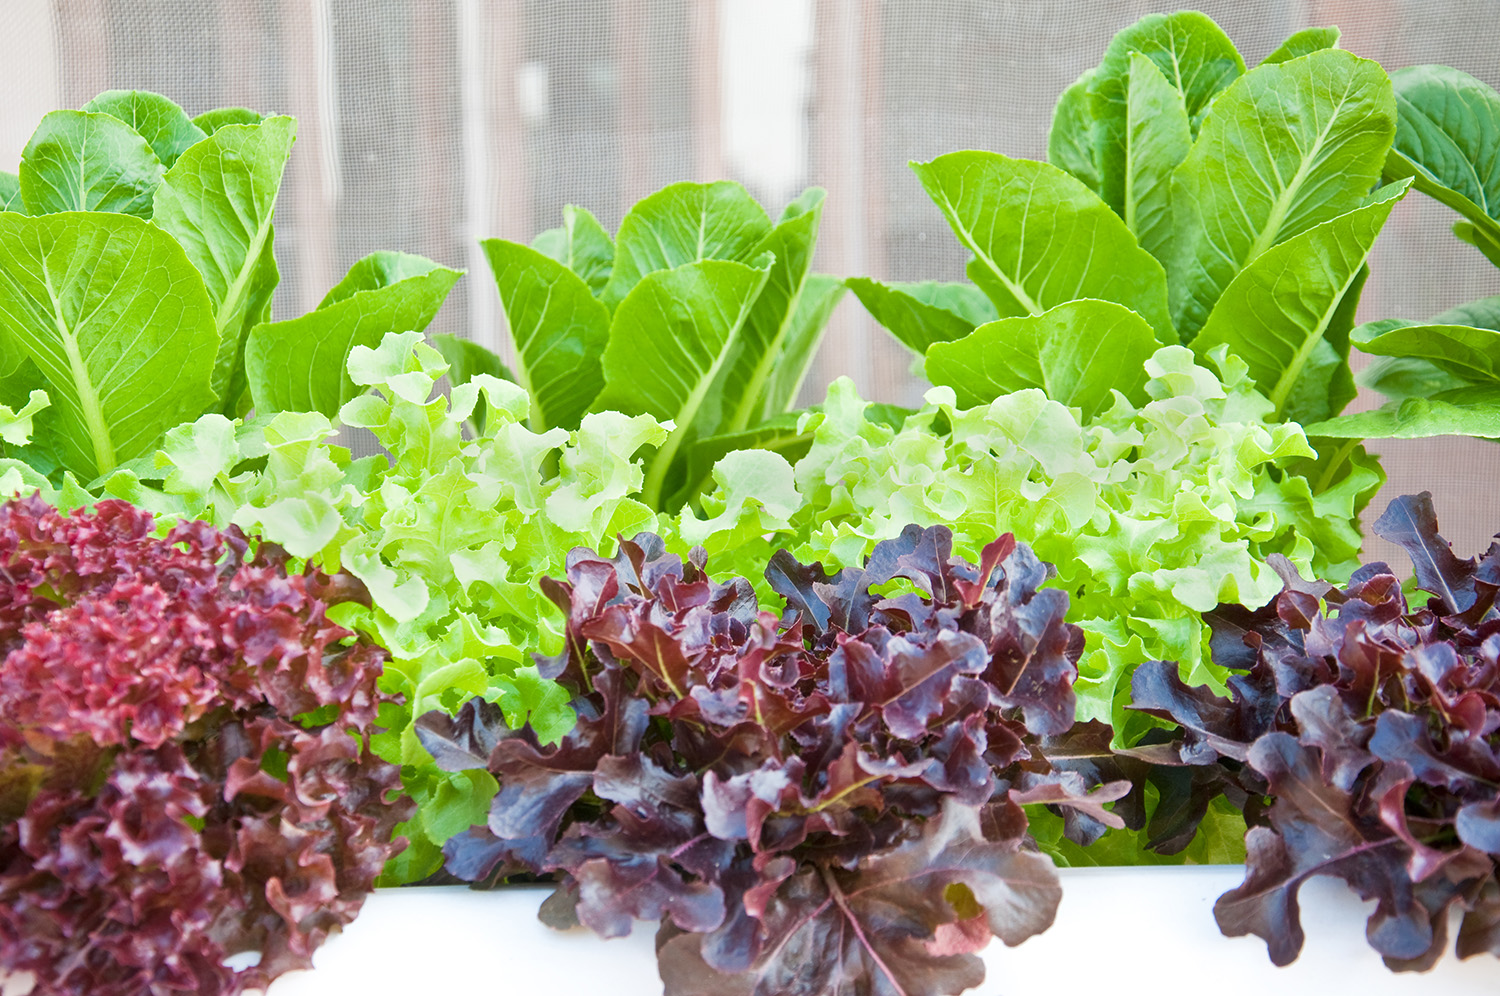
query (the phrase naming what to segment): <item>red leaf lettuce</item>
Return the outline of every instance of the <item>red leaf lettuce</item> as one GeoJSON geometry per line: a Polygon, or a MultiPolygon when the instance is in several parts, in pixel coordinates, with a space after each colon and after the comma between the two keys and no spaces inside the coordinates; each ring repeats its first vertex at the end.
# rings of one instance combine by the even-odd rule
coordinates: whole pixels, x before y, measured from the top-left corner
{"type": "Polygon", "coordinates": [[[396,800],[400,769],[374,758],[367,744],[382,697],[376,686],[385,653],[326,619],[330,604],[368,597],[349,575],[288,574],[285,553],[268,543],[255,550],[237,529],[220,532],[202,522],[182,522],[160,539],[149,514],[121,501],[100,501],[94,511],[65,516],[33,496],[0,504],[0,973],[31,973],[39,994],[235,993],[311,963],[310,956],[330,931],[352,920],[386,860],[403,846],[391,829],[411,811],[410,800],[396,800]],[[236,971],[223,965],[227,955],[259,951],[259,964],[236,971]]]}
{"type": "Polygon", "coordinates": [[[1425,605],[1410,605],[1392,571],[1383,563],[1366,564],[1343,589],[1302,580],[1285,560],[1272,561],[1287,583],[1281,596],[1259,611],[1224,605],[1211,617],[1216,662],[1239,670],[1227,700],[1181,682],[1175,665],[1154,662],[1135,672],[1133,707],[1180,725],[1172,743],[1135,752],[1193,772],[1201,800],[1221,790],[1244,808],[1249,831],[1246,881],[1219,899],[1214,912],[1225,934],[1261,936],[1278,966],[1294,961],[1304,943],[1297,897],[1302,883],[1315,874],[1339,877],[1375,906],[1366,935],[1392,970],[1423,970],[1434,964],[1446,947],[1449,912],[1455,905],[1465,912],[1456,945],[1461,958],[1485,951],[1500,955],[1500,712],[1500,543],[1479,559],[1459,560],[1439,535],[1429,493],[1397,498],[1375,525],[1376,533],[1404,547],[1415,563],[1417,585],[1431,594],[1425,605]]]}
{"type": "Polygon", "coordinates": [[[624,542],[612,560],[579,548],[568,557],[566,581],[546,581],[543,588],[568,616],[567,649],[543,669],[577,691],[578,726],[555,747],[542,747],[531,731],[506,729],[496,707],[475,699],[454,718],[436,711],[418,720],[419,735],[440,764],[457,769],[485,766],[501,785],[487,821],[445,847],[449,872],[480,883],[523,872],[561,876],[541,915],[554,926],[580,922],[609,937],[628,933],[634,920],[660,921],[659,964],[667,993],[938,994],[979,985],[984,969],[976,954],[994,935],[1013,945],[1050,926],[1061,892],[1051,861],[1029,844],[1023,802],[1065,808],[1081,840],[1121,821],[1102,807],[1130,787],[1050,765],[1040,745],[1071,730],[1082,633],[1064,621],[1068,598],[1059,590],[1037,590],[1050,570],[1007,534],[985,548],[979,568],[952,555],[949,529],[913,527],[877,546],[864,566],[830,575],[781,552],[765,575],[789,605],[783,618],[759,610],[748,580],[711,581],[700,549],[685,563],[649,533],[624,542]]]}

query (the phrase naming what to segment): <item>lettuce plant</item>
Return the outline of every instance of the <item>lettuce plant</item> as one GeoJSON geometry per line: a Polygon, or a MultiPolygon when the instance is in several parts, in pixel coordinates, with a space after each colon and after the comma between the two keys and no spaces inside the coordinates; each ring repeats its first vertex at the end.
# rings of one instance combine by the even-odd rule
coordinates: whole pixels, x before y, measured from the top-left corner
{"type": "MultiPolygon", "coordinates": [[[[1360,326],[1350,335],[1357,348],[1380,358],[1363,374],[1363,382],[1391,399],[1382,409],[1342,417],[1312,428],[1327,435],[1412,438],[1452,433],[1500,439],[1500,297],[1484,297],[1421,322],[1386,318],[1360,326]]],[[[1460,213],[1453,232],[1500,267],[1500,94],[1477,79],[1449,67],[1430,65],[1405,68],[1392,74],[1397,99],[1398,133],[1384,168],[1387,178],[1410,178],[1416,188],[1460,213]]]]}
{"type": "Polygon", "coordinates": [[[518,872],[557,872],[563,877],[541,916],[555,927],[581,923],[608,937],[628,933],[633,920],[657,921],[660,970],[669,996],[720,992],[953,994],[984,980],[978,952],[994,935],[1013,945],[1049,926],[1061,892],[1050,860],[1026,847],[1025,802],[1067,808],[1084,840],[1121,821],[1102,807],[1129,788],[1124,781],[1096,787],[1077,771],[1051,767],[1041,742],[1073,728],[1072,684],[1083,635],[1065,621],[1067,594],[1039,587],[1049,569],[1008,534],[984,546],[980,567],[950,555],[952,535],[945,527],[911,528],[876,546],[868,562],[831,574],[782,552],[773,557],[766,576],[787,601],[783,618],[760,610],[747,580],[712,581],[700,553],[683,562],[652,534],[637,535],[608,560],[583,549],[569,555],[566,581],[546,580],[543,587],[568,617],[568,646],[544,665],[575,692],[580,723],[554,748],[544,748],[532,731],[512,729],[483,699],[419,719],[419,734],[442,765],[453,770],[488,769],[502,785],[486,820],[445,847],[449,872],[480,883],[518,872]]]}
{"type": "Polygon", "coordinates": [[[1285,591],[1259,611],[1226,605],[1213,618],[1217,662],[1237,670],[1228,700],[1182,683],[1171,664],[1146,664],[1134,674],[1133,707],[1179,724],[1174,740],[1136,753],[1190,775],[1194,787],[1182,810],[1201,812],[1208,797],[1221,792],[1236,800],[1250,824],[1246,881],[1217,901],[1214,914],[1226,935],[1254,934],[1266,940],[1272,961],[1281,966],[1295,959],[1304,943],[1296,896],[1302,884],[1315,874],[1339,877],[1375,906],[1366,931],[1370,943],[1394,970],[1425,970],[1444,953],[1451,908],[1464,910],[1456,946],[1459,957],[1500,952],[1500,756],[1500,688],[1500,543],[1479,559],[1459,560],[1439,535],[1429,493],[1396,499],[1375,526],[1377,533],[1407,549],[1416,567],[1416,584],[1431,595],[1423,605],[1410,604],[1385,563],[1366,564],[1344,588],[1302,580],[1284,560],[1285,591]]]}
{"type": "MultiPolygon", "coordinates": [[[[921,183],[972,257],[967,271],[972,283],[883,284],[860,277],[848,283],[874,317],[923,359],[931,382],[952,388],[963,406],[986,403],[1005,393],[1034,387],[1091,417],[1109,407],[1115,390],[1134,403],[1146,402],[1144,363],[1161,344],[1188,344],[1201,359],[1222,348],[1245,363],[1253,383],[1271,402],[1270,419],[1311,422],[1335,416],[1356,394],[1348,360],[1350,330],[1374,239],[1410,181],[1400,180],[1374,190],[1396,129],[1397,107],[1390,80],[1378,64],[1336,49],[1337,30],[1301,32],[1252,70],[1214,21],[1197,12],[1150,15],[1115,36],[1101,62],[1070,87],[1058,102],[1049,141],[1049,164],[971,150],[912,165],[921,183]]],[[[1317,444],[1324,463],[1315,480],[1343,469],[1358,442],[1317,444]]]]}
{"type": "Polygon", "coordinates": [[[38,414],[32,445],[23,449],[5,440],[3,455],[24,460],[42,474],[70,473],[86,483],[155,452],[167,431],[208,411],[243,415],[252,401],[261,414],[287,409],[333,411],[353,393],[341,371],[352,344],[374,345],[391,326],[420,329],[430,321],[459,274],[417,257],[380,252],[358,263],[315,312],[291,323],[269,323],[271,297],[280,279],[273,254],[275,203],[295,134],[294,119],[226,108],[190,119],[180,107],[158,94],[110,90],[79,109],[46,114],[24,152],[17,174],[0,174],[0,404],[19,411],[42,390],[52,403],[38,414]]]}
{"type": "MultiPolygon", "coordinates": [[[[710,485],[709,470],[724,452],[750,446],[795,450],[803,442],[788,414],[830,314],[845,289],[840,280],[810,273],[825,192],[813,187],[789,204],[775,223],[738,183],[676,183],[638,202],[626,215],[614,240],[586,209],[566,207],[563,226],[543,233],[529,246],[494,238],[482,244],[495,276],[516,359],[510,371],[490,356],[483,367],[524,387],[531,401],[527,424],[536,431],[577,428],[585,412],[607,410],[652,417],[670,428],[667,436],[646,460],[642,499],[652,509],[676,509],[710,485]]],[[[451,341],[443,348],[453,358],[461,349],[476,356],[479,348],[451,341]]]]}
{"type": "Polygon", "coordinates": [[[1108,410],[1081,422],[1076,411],[1032,388],[965,409],[945,386],[929,390],[926,405],[895,429],[875,419],[846,381],[836,382],[822,411],[806,419],[814,443],[794,470],[805,505],[793,520],[800,532],[772,535],[802,556],[853,566],[880,540],[897,535],[904,521],[952,525],[959,550],[972,551],[999,529],[1025,530],[1040,555],[1058,566],[1057,584],[1073,598],[1073,616],[1089,639],[1079,683],[1081,717],[1112,722],[1121,734],[1140,723],[1123,710],[1130,668],[1146,659],[1179,659],[1190,681],[1222,688],[1227,672],[1209,663],[1202,614],[1227,600],[1261,605],[1281,588],[1263,558],[1280,551],[1308,568],[1336,573],[1354,569],[1361,540],[1352,520],[1355,504],[1381,477],[1369,468],[1324,491],[1282,468],[1312,453],[1296,424],[1270,422],[1271,404],[1255,390],[1243,363],[1221,353],[1222,373],[1217,376],[1182,346],[1167,346],[1144,362],[1143,406],[1117,396],[1108,410]]]}
{"type": "MultiPolygon", "coordinates": [[[[402,830],[413,843],[390,867],[390,882],[417,880],[438,868],[441,843],[481,819],[497,787],[485,772],[442,772],[411,728],[412,717],[435,708],[455,709],[474,694],[498,703],[514,726],[529,724],[545,742],[561,736],[575,721],[566,693],[529,664],[532,652],[556,653],[564,646],[565,622],[536,587],[542,576],[562,570],[570,548],[608,545],[616,535],[660,528],[684,551],[697,543],[716,553],[786,525],[798,502],[790,467],[773,453],[752,451],[724,458],[719,474],[731,483],[707,517],[658,515],[642,502],[642,450],[663,444],[669,430],[650,417],[604,412],[586,414],[576,429],[535,431],[526,424],[531,399],[516,384],[478,373],[446,396],[437,387],[451,367],[417,332],[388,333],[378,348],[352,347],[346,375],[364,393],[343,405],[338,422],[316,413],[286,412],[245,425],[212,413],[168,433],[145,482],[127,468],[106,477],[102,491],[176,518],[198,518],[257,531],[313,565],[359,577],[369,593],[369,605],[344,604],[334,610],[339,622],[371,637],[389,651],[381,687],[401,700],[385,705],[373,749],[402,768],[405,787],[419,808],[402,830]],[[369,429],[386,453],[357,460],[332,442],[340,426],[369,429]],[[481,401],[487,412],[479,431],[473,428],[481,401]]],[[[0,465],[0,492],[32,483],[29,468],[0,465]]],[[[0,411],[0,432],[23,440],[29,417],[0,411]]],[[[47,494],[57,502],[93,502],[89,493],[65,487],[47,494]]]]}
{"type": "Polygon", "coordinates": [[[116,500],[67,518],[36,496],[0,504],[0,975],[30,973],[38,994],[236,993],[311,964],[311,954],[329,933],[352,920],[380,870],[402,844],[391,833],[413,804],[399,797],[399,770],[372,754],[368,741],[387,697],[376,689],[384,653],[327,618],[328,609],[364,598],[362,586],[348,574],[288,573],[286,553],[266,543],[251,553],[243,533],[185,521],[160,538],[148,513],[116,500]],[[259,964],[237,970],[224,966],[225,957],[259,951],[259,964]]]}

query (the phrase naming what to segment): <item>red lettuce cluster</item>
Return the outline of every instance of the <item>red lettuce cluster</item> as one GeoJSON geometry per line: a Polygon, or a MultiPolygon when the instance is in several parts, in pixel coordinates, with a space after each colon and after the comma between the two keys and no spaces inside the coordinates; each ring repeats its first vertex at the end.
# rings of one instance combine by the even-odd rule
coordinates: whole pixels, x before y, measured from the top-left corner
{"type": "Polygon", "coordinates": [[[1500,543],[1479,559],[1459,560],[1439,534],[1429,494],[1397,499],[1377,522],[1375,532],[1407,549],[1415,564],[1417,585],[1432,596],[1414,607],[1385,563],[1367,564],[1344,589],[1302,580],[1284,559],[1274,563],[1286,582],[1284,593],[1260,611],[1222,606],[1212,619],[1215,661],[1244,672],[1231,680],[1230,700],[1182,683],[1173,664],[1144,665],[1133,677],[1134,707],[1179,724],[1173,743],[1132,752],[1165,764],[1194,768],[1199,802],[1219,790],[1242,804],[1249,824],[1246,882],[1220,898],[1214,912],[1226,935],[1260,935],[1278,966],[1294,961],[1304,943],[1297,898],[1300,885],[1314,874],[1339,877],[1375,906],[1366,936],[1393,970],[1428,969],[1446,949],[1450,908],[1465,910],[1455,948],[1461,957],[1500,950],[1500,719],[1500,543]]]}
{"type": "Polygon", "coordinates": [[[38,994],[234,993],[303,966],[330,930],[351,921],[387,859],[402,847],[391,832],[412,806],[397,797],[400,770],[374,757],[366,746],[382,696],[376,687],[384,653],[326,619],[329,604],[367,596],[353,577],[287,573],[283,551],[263,543],[252,556],[242,534],[188,521],[157,538],[150,515],[122,501],[101,501],[93,512],[65,516],[35,497],[0,504],[0,973],[32,973],[38,994]],[[259,965],[237,971],[223,966],[227,955],[260,951],[259,965]]]}
{"type": "Polygon", "coordinates": [[[555,747],[542,747],[529,731],[506,728],[497,709],[480,699],[467,703],[456,718],[435,711],[417,720],[422,743],[451,771],[485,766],[501,785],[486,824],[456,838],[445,848],[450,873],[482,884],[520,873],[556,874],[561,882],[541,913],[554,926],[581,923],[608,937],[626,934],[635,920],[660,921],[659,964],[668,994],[938,994],[978,985],[985,974],[976,952],[996,936],[1013,945],[1050,926],[1061,892],[1051,861],[1027,845],[1025,802],[1065,808],[1072,831],[1086,840],[1121,822],[1102,807],[1130,787],[1122,782],[1097,789],[1081,772],[1052,767],[1040,745],[1072,728],[1081,631],[1065,622],[1066,593],[1039,589],[1049,570],[1008,534],[986,547],[979,567],[952,556],[949,530],[911,526],[900,538],[878,545],[866,566],[832,575],[780,552],[766,575],[789,605],[783,618],[761,611],[747,580],[711,581],[699,550],[685,563],[647,533],[625,542],[612,560],[578,549],[568,557],[567,581],[544,581],[544,590],[568,615],[568,649],[543,665],[576,693],[577,727],[555,747]]]}

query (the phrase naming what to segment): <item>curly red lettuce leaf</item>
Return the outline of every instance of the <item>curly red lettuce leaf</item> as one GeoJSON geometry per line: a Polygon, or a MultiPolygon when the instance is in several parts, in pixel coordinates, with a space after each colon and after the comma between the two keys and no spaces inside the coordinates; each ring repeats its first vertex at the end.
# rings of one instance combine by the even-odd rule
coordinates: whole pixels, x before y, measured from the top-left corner
{"type": "Polygon", "coordinates": [[[660,922],[660,966],[669,996],[711,991],[952,994],[983,979],[977,951],[993,937],[1015,944],[1050,925],[1060,893],[1051,863],[1029,840],[1023,802],[1053,807],[1080,843],[1124,822],[1108,806],[1132,790],[1117,761],[1090,761],[1070,743],[1081,632],[1066,623],[1067,596],[1039,588],[1049,570],[1008,534],[986,547],[978,567],[953,556],[948,529],[913,527],[875,548],[865,565],[831,574],[781,553],[771,559],[766,578],[788,601],[784,617],[760,611],[746,580],[713,580],[699,550],[683,562],[646,533],[624,542],[611,560],[575,549],[565,579],[545,582],[546,593],[568,616],[568,650],[543,666],[574,690],[577,726],[555,746],[543,746],[530,730],[510,730],[484,702],[468,702],[455,717],[431,714],[417,721],[418,736],[441,764],[457,769],[485,767],[501,785],[486,823],[445,846],[448,872],[482,884],[520,873],[561,876],[541,916],[552,925],[583,924],[608,937],[626,933],[635,919],[660,922]]]}
{"type": "Polygon", "coordinates": [[[352,920],[388,858],[404,846],[392,831],[412,810],[400,793],[400,772],[367,749],[378,708],[388,699],[376,689],[384,653],[326,618],[330,604],[367,597],[353,577],[288,572],[285,552],[267,543],[254,550],[241,533],[186,521],[159,538],[149,514],[117,500],[67,517],[34,496],[0,504],[0,852],[0,971],[32,973],[38,994],[231,993],[264,986],[287,969],[306,968],[327,934],[352,920]],[[225,968],[226,956],[253,951],[261,956],[249,969],[225,968]]]}
{"type": "Polygon", "coordinates": [[[1500,860],[1500,612],[1494,605],[1500,579],[1500,545],[1479,558],[1459,559],[1438,532],[1429,494],[1398,498],[1375,524],[1378,533],[1407,550],[1416,565],[1417,585],[1433,596],[1420,608],[1409,605],[1389,567],[1380,563],[1363,566],[1343,589],[1301,580],[1284,561],[1275,565],[1285,581],[1285,591],[1267,607],[1253,611],[1223,607],[1213,618],[1215,657],[1237,669],[1229,700],[1181,683],[1172,665],[1148,664],[1134,675],[1135,706],[1180,725],[1171,742],[1147,752],[1155,770],[1190,770],[1243,808],[1249,826],[1246,882],[1219,899],[1215,916],[1226,935],[1259,935],[1277,965],[1295,960],[1303,943],[1297,896],[1302,883],[1316,874],[1339,877],[1375,906],[1366,936],[1393,970],[1421,970],[1432,966],[1446,948],[1448,917],[1455,906],[1465,911],[1456,949],[1463,958],[1484,950],[1500,956],[1496,862],[1500,860]]]}

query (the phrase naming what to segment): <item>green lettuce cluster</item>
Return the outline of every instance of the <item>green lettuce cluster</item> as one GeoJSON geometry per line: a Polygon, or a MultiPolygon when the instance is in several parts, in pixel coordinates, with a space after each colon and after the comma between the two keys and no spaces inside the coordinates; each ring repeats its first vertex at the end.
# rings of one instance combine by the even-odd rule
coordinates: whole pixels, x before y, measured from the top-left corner
{"type": "Polygon", "coordinates": [[[834,382],[822,411],[804,417],[815,441],[796,467],[795,480],[803,500],[796,534],[771,537],[772,545],[790,545],[799,557],[850,566],[909,522],[950,525],[958,552],[971,557],[1000,531],[1031,537],[1039,557],[1058,566],[1057,584],[1073,599],[1070,620],[1081,626],[1089,639],[1078,682],[1079,718],[1112,722],[1118,743],[1132,742],[1150,721],[1125,709],[1133,666],[1152,658],[1179,661],[1186,681],[1223,690],[1227,672],[1209,662],[1204,614],[1221,602],[1263,605],[1282,589],[1264,557],[1279,552],[1316,577],[1346,577],[1356,567],[1361,540],[1354,517],[1383,479],[1374,461],[1356,454],[1349,472],[1332,488],[1317,490],[1304,474],[1321,469],[1299,424],[1267,421],[1273,406],[1255,387],[1242,360],[1218,351],[1218,374],[1198,364],[1185,346],[1158,348],[1146,363],[1148,402],[1138,408],[1116,392],[1111,405],[1089,421],[1034,388],[1004,395],[988,404],[960,410],[949,387],[929,389],[925,406],[895,428],[873,417],[848,380],[834,382]]]}

